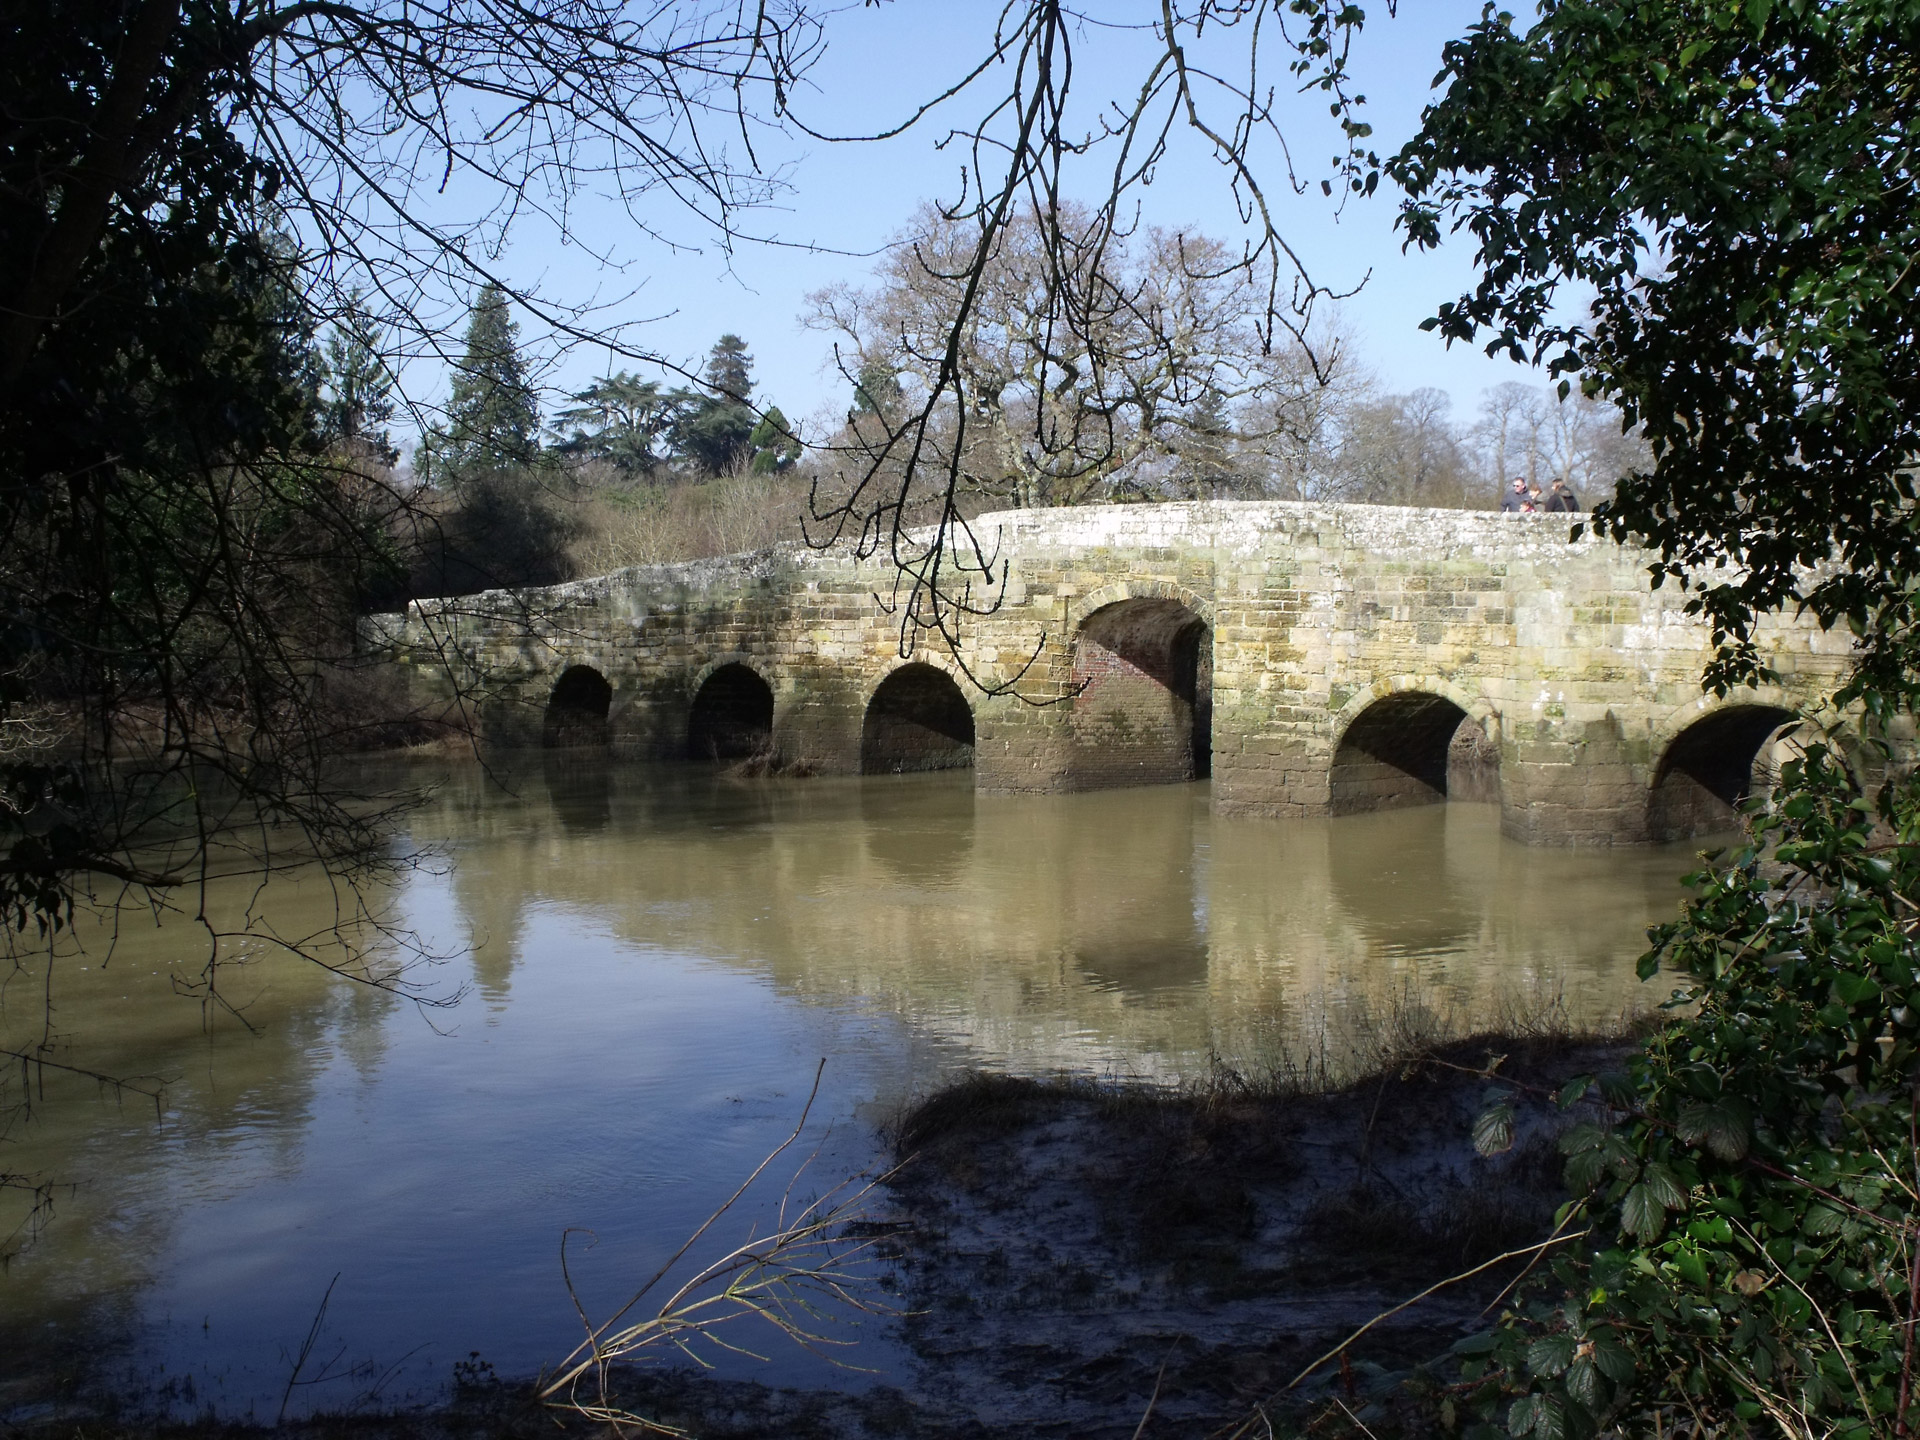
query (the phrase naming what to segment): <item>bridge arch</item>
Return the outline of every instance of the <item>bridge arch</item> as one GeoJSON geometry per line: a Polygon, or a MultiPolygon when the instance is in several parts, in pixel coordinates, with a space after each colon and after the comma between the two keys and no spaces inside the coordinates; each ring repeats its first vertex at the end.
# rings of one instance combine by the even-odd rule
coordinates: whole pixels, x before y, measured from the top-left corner
{"type": "Polygon", "coordinates": [[[1075,635],[1095,613],[1114,605],[1131,600],[1164,600],[1177,602],[1202,620],[1210,630],[1214,624],[1214,608],[1210,599],[1187,587],[1168,581],[1130,580],[1107,585],[1090,592],[1069,609],[1069,631],[1075,635]]]}
{"type": "Polygon", "coordinates": [[[1083,607],[1070,644],[1074,691],[1072,784],[1083,789],[1182,782],[1210,775],[1212,748],[1212,608],[1179,586],[1138,582],[1094,593],[1083,607]]]}
{"type": "Polygon", "coordinates": [[[742,657],[714,661],[699,671],[688,717],[687,754],[693,760],[740,759],[764,754],[772,748],[774,705],[773,687],[742,657]]]}
{"type": "Polygon", "coordinates": [[[1394,676],[1377,682],[1350,698],[1334,719],[1336,738],[1329,774],[1329,811],[1336,815],[1445,802],[1449,799],[1498,800],[1498,715],[1483,697],[1472,695],[1439,676],[1394,676]]]}
{"type": "Polygon", "coordinates": [[[973,712],[957,679],[944,667],[919,658],[893,666],[874,689],[863,714],[859,771],[866,775],[973,767],[977,732],[973,712]]]}
{"type": "Polygon", "coordinates": [[[1771,761],[1771,747],[1804,722],[1805,716],[1780,692],[1757,691],[1729,703],[1696,702],[1669,718],[1670,731],[1660,746],[1647,801],[1647,831],[1654,841],[1675,841],[1738,827],[1738,804],[1752,792],[1756,770],[1771,761]]]}
{"type": "Polygon", "coordinates": [[[549,695],[542,723],[542,744],[544,748],[584,747],[605,748],[611,743],[610,715],[613,693],[612,685],[600,670],[585,664],[571,664],[561,672],[549,695]]]}

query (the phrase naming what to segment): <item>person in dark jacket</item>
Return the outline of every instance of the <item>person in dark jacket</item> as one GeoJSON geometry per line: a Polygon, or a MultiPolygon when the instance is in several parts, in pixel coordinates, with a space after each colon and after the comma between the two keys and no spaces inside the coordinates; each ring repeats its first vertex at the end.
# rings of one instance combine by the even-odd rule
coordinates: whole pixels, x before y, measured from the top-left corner
{"type": "Polygon", "coordinates": [[[1521,513],[1528,502],[1527,484],[1524,478],[1516,477],[1511,481],[1511,486],[1502,496],[1500,508],[1501,513],[1521,513]]]}
{"type": "Polygon", "coordinates": [[[1570,488],[1563,479],[1555,479],[1547,494],[1544,509],[1551,513],[1579,513],[1581,508],[1577,495],[1570,488]]]}

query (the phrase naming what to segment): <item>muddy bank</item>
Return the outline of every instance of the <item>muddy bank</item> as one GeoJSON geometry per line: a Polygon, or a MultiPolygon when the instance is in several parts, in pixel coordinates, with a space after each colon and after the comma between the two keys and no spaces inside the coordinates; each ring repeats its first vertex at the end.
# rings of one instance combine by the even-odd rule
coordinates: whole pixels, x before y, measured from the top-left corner
{"type": "Polygon", "coordinates": [[[1424,1428],[1403,1406],[1397,1378],[1489,1324],[1488,1311],[1527,1263],[1505,1260],[1382,1321],[1290,1390],[1302,1372],[1376,1317],[1430,1286],[1546,1237],[1562,1195],[1556,1137],[1566,1118],[1547,1096],[1570,1076],[1614,1068],[1629,1048],[1622,1039],[1480,1037],[1444,1045],[1332,1093],[1304,1093],[1294,1081],[1224,1074],[1186,1093],[980,1075],[931,1097],[900,1118],[893,1138],[903,1163],[876,1224],[916,1362],[899,1386],[843,1395],[803,1395],[708,1383],[684,1374],[628,1377],[628,1399],[638,1411],[702,1436],[1128,1437],[1226,1435],[1264,1411],[1279,1433],[1361,1434],[1339,1405],[1386,1429],[1424,1428]],[[1485,1103],[1488,1065],[1538,1091],[1517,1104],[1512,1148],[1490,1159],[1475,1152],[1470,1132],[1485,1103]]]}

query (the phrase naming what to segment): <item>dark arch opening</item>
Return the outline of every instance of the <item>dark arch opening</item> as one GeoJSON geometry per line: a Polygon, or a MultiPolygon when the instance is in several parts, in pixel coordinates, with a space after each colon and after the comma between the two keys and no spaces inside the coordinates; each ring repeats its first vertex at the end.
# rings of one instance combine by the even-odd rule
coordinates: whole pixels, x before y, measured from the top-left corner
{"type": "Polygon", "coordinates": [[[1735,705],[1714,712],[1691,724],[1669,745],[1657,768],[1649,801],[1648,826],[1651,837],[1658,841],[1680,840],[1739,827],[1738,804],[1751,793],[1756,765],[1771,740],[1799,722],[1792,710],[1766,705],[1735,705]]]}
{"type": "Polygon", "coordinates": [[[1477,764],[1484,764],[1485,737],[1457,704],[1441,696],[1411,691],[1387,696],[1368,705],[1347,728],[1336,749],[1330,778],[1330,811],[1337,815],[1438,803],[1448,800],[1450,762],[1459,770],[1462,751],[1475,754],[1477,764]],[[1456,752],[1455,740],[1465,726],[1472,728],[1456,752]]]}
{"type": "Polygon", "coordinates": [[[1082,623],[1074,650],[1075,783],[1082,789],[1182,782],[1211,775],[1212,679],[1212,634],[1205,620],[1179,601],[1160,597],[1120,601],[1097,610],[1082,623]]]}
{"type": "Polygon", "coordinates": [[[708,677],[693,700],[689,724],[689,756],[696,760],[744,759],[765,754],[771,749],[774,707],[773,693],[765,680],[748,666],[736,662],[721,666],[708,677]]]}
{"type": "Polygon", "coordinates": [[[573,747],[606,747],[610,742],[609,715],[613,693],[611,684],[599,671],[587,665],[573,665],[563,672],[551,692],[543,723],[543,746],[550,748],[573,747]]]}
{"type": "Polygon", "coordinates": [[[862,727],[861,773],[874,774],[969,768],[974,762],[975,728],[973,714],[957,682],[935,666],[913,662],[890,673],[877,688],[866,709],[862,727]]]}

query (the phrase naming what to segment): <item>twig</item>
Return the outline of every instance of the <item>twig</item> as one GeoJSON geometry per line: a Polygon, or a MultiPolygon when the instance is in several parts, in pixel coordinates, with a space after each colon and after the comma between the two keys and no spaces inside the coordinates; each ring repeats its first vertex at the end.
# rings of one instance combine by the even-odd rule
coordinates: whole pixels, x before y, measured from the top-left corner
{"type": "Polygon", "coordinates": [[[1166,1370],[1175,1348],[1179,1343],[1177,1338],[1161,1363],[1146,1409],[1143,1413],[1131,1440],[1141,1440],[1156,1406],[1162,1387],[1166,1370]]]}
{"type": "Polygon", "coordinates": [[[276,1425],[284,1422],[285,1414],[292,1393],[299,1381],[299,1376],[316,1343],[323,1325],[331,1294],[341,1274],[337,1271],[322,1296],[309,1330],[295,1360],[287,1382],[276,1418],[276,1425]]]}
{"type": "Polygon", "coordinates": [[[1504,1252],[1470,1269],[1437,1282],[1405,1301],[1375,1316],[1306,1367],[1285,1387],[1288,1391],[1296,1388],[1319,1367],[1339,1355],[1378,1324],[1409,1308],[1442,1289],[1470,1278],[1506,1261],[1542,1251],[1556,1244],[1585,1237],[1591,1230],[1583,1230],[1564,1236],[1553,1236],[1534,1245],[1504,1252]]]}

